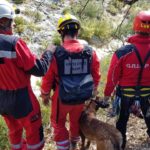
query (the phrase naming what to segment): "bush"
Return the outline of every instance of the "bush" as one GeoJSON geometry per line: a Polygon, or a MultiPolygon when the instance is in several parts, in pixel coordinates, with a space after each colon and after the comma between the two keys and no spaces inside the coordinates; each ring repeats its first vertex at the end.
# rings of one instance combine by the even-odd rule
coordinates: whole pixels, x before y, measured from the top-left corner
{"type": "Polygon", "coordinates": [[[95,25],[91,24],[91,20],[87,19],[83,20],[81,23],[81,28],[82,26],[80,33],[79,32],[79,37],[80,37],[88,41],[91,39],[94,34],[94,26],[95,25]]]}
{"type": "Polygon", "coordinates": [[[21,4],[25,2],[27,0],[11,0],[16,4],[21,4]]]}
{"type": "Polygon", "coordinates": [[[7,132],[8,132],[7,129],[6,125],[2,118],[0,116],[0,150],[9,150],[10,148],[8,147],[10,147],[8,139],[7,132]]]}
{"type": "Polygon", "coordinates": [[[111,22],[110,24],[109,20],[102,20],[100,21],[96,21],[94,25],[95,26],[94,29],[95,29],[94,32],[95,35],[100,38],[101,41],[103,41],[110,38],[111,37],[112,29],[111,22]]]}
{"type": "Polygon", "coordinates": [[[113,1],[110,1],[108,6],[107,11],[111,13],[113,15],[115,15],[120,12],[123,7],[123,3],[120,2],[116,0],[111,0],[113,1]]]}
{"type": "Polygon", "coordinates": [[[42,119],[43,127],[45,127],[49,125],[50,121],[50,106],[43,106],[42,101],[41,103],[41,99],[40,101],[39,99],[41,108],[42,119]]]}
{"type": "Polygon", "coordinates": [[[59,33],[55,32],[52,38],[52,43],[55,45],[59,46],[61,43],[61,37],[59,33]]]}
{"type": "Polygon", "coordinates": [[[38,22],[42,20],[43,16],[38,10],[30,10],[26,8],[24,11],[24,13],[25,15],[31,17],[29,18],[33,18],[31,19],[35,21],[33,22],[38,22]]]}
{"type": "Polygon", "coordinates": [[[23,17],[19,16],[17,17],[15,17],[14,21],[16,26],[15,27],[15,32],[19,34],[23,33],[26,27],[27,23],[27,22],[23,17]]]}
{"type": "Polygon", "coordinates": [[[100,20],[100,21],[96,19],[90,19],[92,20],[86,19],[82,21],[82,26],[81,31],[79,35],[82,38],[90,42],[92,37],[97,36],[95,37],[99,38],[100,41],[102,41],[106,40],[110,38],[112,33],[112,29],[111,25],[108,20],[100,20]]]}
{"type": "Polygon", "coordinates": [[[102,59],[101,62],[101,82],[99,88],[99,92],[100,94],[98,95],[103,96],[104,96],[103,93],[105,86],[107,78],[107,73],[110,61],[111,57],[111,55],[107,55],[109,56],[104,56],[106,57],[102,59]]]}
{"type": "Polygon", "coordinates": [[[86,5],[85,9],[84,7],[86,3],[87,1],[85,0],[80,0],[79,3],[76,3],[72,4],[71,9],[75,15],[79,15],[81,17],[82,15],[83,19],[85,17],[92,18],[96,18],[101,12],[103,8],[102,7],[101,3],[99,1],[93,0],[89,1],[90,2],[86,5]],[[84,11],[83,9],[84,8],[84,11]]]}

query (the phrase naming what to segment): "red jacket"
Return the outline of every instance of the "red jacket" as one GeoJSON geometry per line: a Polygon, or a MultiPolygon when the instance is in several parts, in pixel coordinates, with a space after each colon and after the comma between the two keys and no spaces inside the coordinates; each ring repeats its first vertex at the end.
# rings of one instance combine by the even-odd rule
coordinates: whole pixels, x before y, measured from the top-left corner
{"type": "MultiPolygon", "coordinates": [[[[130,50],[122,52],[121,51],[122,48],[118,50],[113,54],[111,62],[109,68],[107,77],[107,81],[106,86],[104,91],[104,95],[106,96],[110,96],[114,89],[116,85],[125,86],[135,86],[137,85],[137,81],[140,68],[140,64],[135,52],[136,51],[130,50]]],[[[136,46],[137,50],[138,50],[142,60],[143,62],[150,49],[150,37],[146,37],[139,35],[134,35],[130,37],[129,37],[127,41],[127,42],[136,46]]],[[[150,60],[149,58],[147,62],[146,62],[142,77],[141,82],[140,82],[142,86],[150,86],[150,60]]]]}
{"type": "MultiPolygon", "coordinates": [[[[12,112],[8,112],[16,118],[26,117],[25,116],[30,112],[27,112],[29,107],[29,105],[31,109],[31,99],[33,99],[29,96],[32,92],[33,94],[30,83],[30,78],[31,74],[33,75],[40,76],[44,75],[48,69],[49,66],[52,58],[52,55],[50,51],[46,51],[41,59],[37,59],[31,52],[24,41],[16,36],[10,35],[3,33],[5,34],[0,34],[0,101],[1,106],[3,106],[3,102],[5,102],[5,106],[7,107],[9,102],[13,101],[14,104],[15,102],[15,108],[12,112]],[[4,99],[6,99],[6,103],[5,101],[4,99]]],[[[6,113],[4,112],[0,112],[1,114],[6,113]]]]}
{"type": "MultiPolygon", "coordinates": [[[[9,44],[13,47],[12,50],[9,48],[8,43],[7,46],[2,44],[0,47],[0,80],[0,89],[5,90],[15,90],[17,89],[27,87],[30,82],[30,74],[32,74],[38,76],[44,75],[45,72],[49,65],[49,63],[47,63],[47,67],[41,67],[43,62],[42,58],[41,60],[40,60],[35,57],[31,52],[24,41],[21,39],[11,35],[4,35],[1,37],[1,43],[10,42],[8,41],[12,40],[12,37],[14,37],[12,44],[14,45],[9,44]]],[[[50,59],[47,58],[49,62],[50,59]]]]}
{"type": "MultiPolygon", "coordinates": [[[[52,61],[52,63],[48,71],[44,77],[43,76],[41,90],[43,94],[47,94],[51,91],[53,84],[54,81],[58,81],[56,82],[57,84],[59,80],[58,77],[58,73],[56,61],[55,56],[52,61]]],[[[100,63],[95,51],[93,51],[92,58],[92,67],[91,65],[92,70],[91,70],[95,86],[95,88],[97,88],[99,84],[100,78],[100,63]]],[[[82,51],[83,47],[83,45],[78,42],[80,41],[76,40],[68,40],[64,41],[64,42],[62,46],[68,51],[73,52],[78,52],[82,51]]],[[[57,98],[58,94],[58,83],[56,86],[55,94],[54,92],[54,97],[56,96],[57,98]]]]}

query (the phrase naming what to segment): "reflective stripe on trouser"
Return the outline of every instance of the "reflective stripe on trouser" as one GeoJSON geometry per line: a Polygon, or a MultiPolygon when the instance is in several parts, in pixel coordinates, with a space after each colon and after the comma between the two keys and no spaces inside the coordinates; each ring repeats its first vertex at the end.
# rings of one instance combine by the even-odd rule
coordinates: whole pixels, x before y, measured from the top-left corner
{"type": "Polygon", "coordinates": [[[14,150],[20,150],[22,147],[22,143],[17,143],[19,144],[11,144],[11,149],[14,150]]]}
{"type": "Polygon", "coordinates": [[[40,148],[40,147],[44,145],[44,138],[42,141],[36,144],[32,145],[27,144],[27,149],[30,150],[36,150],[40,148]]]}
{"type": "Polygon", "coordinates": [[[11,150],[27,150],[27,147],[26,142],[23,138],[22,141],[23,142],[16,144],[11,144],[11,150]]]}
{"type": "Polygon", "coordinates": [[[70,143],[69,140],[66,140],[62,141],[56,142],[57,150],[69,150],[70,143]]]}
{"type": "Polygon", "coordinates": [[[78,137],[71,137],[71,142],[79,142],[80,140],[80,136],[76,136],[78,137]]]}

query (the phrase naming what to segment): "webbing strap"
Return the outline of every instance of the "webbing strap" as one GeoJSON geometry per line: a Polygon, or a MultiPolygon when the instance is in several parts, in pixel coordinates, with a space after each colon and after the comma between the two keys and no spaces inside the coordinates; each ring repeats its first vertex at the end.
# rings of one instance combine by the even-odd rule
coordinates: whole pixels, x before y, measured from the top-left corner
{"type": "Polygon", "coordinates": [[[147,61],[150,56],[150,52],[149,50],[143,62],[142,61],[141,57],[139,53],[139,52],[136,47],[134,49],[137,57],[141,66],[141,68],[139,72],[137,83],[137,86],[139,86],[141,81],[144,68],[145,65],[147,61]]]}

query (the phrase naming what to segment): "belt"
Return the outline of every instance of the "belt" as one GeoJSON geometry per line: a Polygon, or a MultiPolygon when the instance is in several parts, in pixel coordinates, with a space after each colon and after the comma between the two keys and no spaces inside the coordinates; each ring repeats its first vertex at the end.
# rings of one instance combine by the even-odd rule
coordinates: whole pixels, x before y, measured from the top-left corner
{"type": "Polygon", "coordinates": [[[119,89],[120,87],[120,91],[122,95],[129,97],[133,97],[137,96],[142,97],[146,97],[150,95],[150,87],[139,86],[137,87],[138,86],[132,87],[121,87],[120,85],[119,89]]]}

